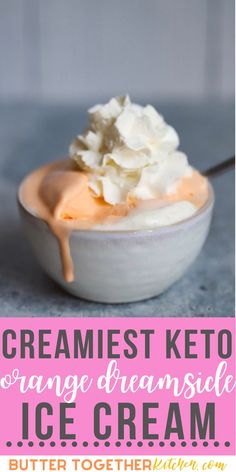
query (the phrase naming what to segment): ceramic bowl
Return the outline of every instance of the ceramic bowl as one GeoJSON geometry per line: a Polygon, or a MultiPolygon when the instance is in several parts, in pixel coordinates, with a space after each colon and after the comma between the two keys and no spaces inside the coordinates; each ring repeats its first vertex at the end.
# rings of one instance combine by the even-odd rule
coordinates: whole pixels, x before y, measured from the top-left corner
{"type": "Polygon", "coordinates": [[[44,221],[30,213],[24,206],[20,197],[20,189],[18,197],[20,213],[26,235],[42,268],[59,284],[67,291],[78,297],[93,301],[108,303],[119,303],[139,301],[159,295],[165,291],[183,275],[196,258],[201,250],[207,237],[210,225],[214,203],[214,191],[209,183],[209,197],[207,203],[193,216],[179,223],[168,226],[150,230],[130,231],[93,231],[77,230],[72,232],[70,238],[70,248],[74,265],[74,282],[68,283],[64,280],[58,242],[44,221]]]}

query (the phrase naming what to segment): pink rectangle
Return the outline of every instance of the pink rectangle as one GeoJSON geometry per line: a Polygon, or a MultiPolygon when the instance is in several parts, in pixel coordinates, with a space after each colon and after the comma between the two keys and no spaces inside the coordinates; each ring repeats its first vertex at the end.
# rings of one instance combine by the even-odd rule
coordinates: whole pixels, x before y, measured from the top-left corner
{"type": "Polygon", "coordinates": [[[235,357],[231,350],[234,345],[234,318],[183,318],[179,319],[169,318],[63,319],[13,319],[2,318],[0,322],[0,446],[1,454],[66,455],[128,455],[133,454],[146,455],[167,454],[202,455],[231,455],[235,453],[235,393],[232,376],[235,372],[235,357]],[[93,347],[88,358],[81,359],[78,339],[84,340],[86,330],[91,330],[87,340],[93,347]],[[119,378],[106,379],[107,388],[113,389],[110,393],[101,388],[105,381],[102,377],[111,369],[119,378]],[[38,394],[33,387],[42,388],[49,379],[56,377],[52,389],[45,388],[38,394]],[[73,392],[72,376],[77,376],[73,379],[79,381],[87,392],[83,393],[78,385],[77,395],[73,392]],[[174,379],[168,389],[160,387],[161,380],[167,375],[174,379]],[[55,392],[55,386],[59,379],[64,388],[64,393],[55,392]],[[23,433],[22,407],[25,403],[24,438],[23,433]],[[206,383],[211,391],[199,393],[206,383]],[[186,378],[192,382],[186,393],[186,378]],[[30,380],[32,388],[23,393],[30,380]],[[39,359],[39,346],[45,357],[39,359]],[[123,421],[130,415],[130,426],[123,421]],[[72,418],[73,423],[66,423],[65,417],[72,418]],[[190,386],[196,381],[197,392],[190,386]],[[168,438],[168,417],[171,434],[168,438]],[[65,433],[75,435],[69,438],[64,437],[65,433]],[[89,376],[87,380],[80,378],[85,375],[89,376]],[[168,345],[171,353],[168,359],[168,345]],[[54,358],[57,349],[58,358],[54,358]],[[174,395],[174,383],[177,389],[174,395]],[[95,411],[98,417],[94,421],[95,411]],[[204,414],[206,421],[204,432],[204,414]],[[94,343],[89,340],[92,335],[94,343]],[[36,415],[38,420],[36,431],[36,415]],[[109,353],[107,348],[109,338],[109,353]],[[43,437],[48,432],[48,438],[43,437]],[[94,431],[94,422],[97,426],[94,431]],[[167,340],[172,339],[172,344],[167,340]]]}

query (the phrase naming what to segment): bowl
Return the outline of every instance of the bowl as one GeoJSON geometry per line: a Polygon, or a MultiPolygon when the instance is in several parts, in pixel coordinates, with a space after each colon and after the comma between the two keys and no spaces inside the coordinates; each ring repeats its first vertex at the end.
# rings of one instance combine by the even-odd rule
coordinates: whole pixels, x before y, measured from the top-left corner
{"type": "Polygon", "coordinates": [[[38,261],[47,274],[68,292],[76,296],[92,301],[107,303],[121,303],[138,301],[159,295],[180,279],[199,254],[206,240],[209,231],[214,203],[214,193],[212,187],[209,183],[209,196],[207,202],[195,215],[176,224],[150,230],[128,231],[107,231],[73,230],[70,237],[70,248],[74,266],[74,282],[68,283],[64,280],[58,242],[44,221],[28,211],[22,202],[19,189],[18,198],[20,213],[24,228],[38,261]]]}

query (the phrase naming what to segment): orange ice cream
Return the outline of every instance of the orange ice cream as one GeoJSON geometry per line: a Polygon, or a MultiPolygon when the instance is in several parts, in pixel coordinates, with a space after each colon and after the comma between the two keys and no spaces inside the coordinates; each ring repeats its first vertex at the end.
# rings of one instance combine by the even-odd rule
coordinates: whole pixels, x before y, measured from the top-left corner
{"type": "Polygon", "coordinates": [[[187,156],[178,150],[179,139],[175,130],[166,123],[161,115],[151,106],[143,107],[131,103],[129,97],[119,97],[104,105],[99,105],[90,110],[90,127],[81,135],[77,136],[70,147],[69,153],[71,158],[43,166],[24,179],[20,192],[21,201],[29,211],[46,222],[59,242],[65,279],[69,282],[73,281],[73,262],[70,254],[69,237],[72,230],[93,230],[107,228],[111,231],[116,223],[124,220],[123,230],[133,229],[131,223],[135,218],[136,230],[141,228],[144,209],[157,211],[151,215],[152,225],[146,220],[146,229],[168,224],[173,224],[191,216],[206,203],[208,196],[208,183],[206,178],[189,166],[187,156]],[[170,218],[168,211],[171,205],[173,210],[170,218]],[[163,219],[163,207],[168,216],[163,219]],[[160,220],[160,208],[162,212],[160,220]],[[157,213],[157,224],[155,219],[157,213]]]}
{"type": "Polygon", "coordinates": [[[101,198],[96,197],[88,185],[88,177],[87,173],[78,171],[73,163],[69,159],[44,166],[35,171],[26,178],[21,187],[20,197],[26,208],[36,216],[41,218],[48,224],[52,231],[59,241],[65,279],[69,282],[73,280],[73,263],[71,259],[69,247],[69,236],[72,229],[92,229],[96,224],[100,224],[104,221],[112,223],[118,219],[127,216],[132,209],[159,208],[174,202],[181,201],[188,201],[194,204],[198,208],[202,207],[206,201],[208,196],[208,188],[207,179],[200,175],[197,171],[193,171],[192,175],[188,177],[184,177],[178,184],[175,192],[164,196],[159,199],[141,200],[134,199],[124,204],[111,205],[107,203],[101,198]]]}

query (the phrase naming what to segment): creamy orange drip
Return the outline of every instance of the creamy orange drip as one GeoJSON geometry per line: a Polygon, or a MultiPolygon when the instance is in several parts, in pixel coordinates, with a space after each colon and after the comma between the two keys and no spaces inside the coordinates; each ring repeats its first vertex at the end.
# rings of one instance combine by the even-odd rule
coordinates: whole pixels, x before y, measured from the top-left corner
{"type": "Polygon", "coordinates": [[[97,224],[107,221],[115,222],[118,218],[125,217],[132,208],[158,208],[177,201],[188,200],[198,208],[204,205],[208,197],[208,188],[207,179],[194,170],[191,176],[183,178],[172,193],[157,199],[141,201],[135,200],[130,201],[125,204],[113,205],[108,204],[101,198],[96,198],[88,185],[88,175],[84,172],[80,172],[73,162],[68,159],[43,166],[32,173],[24,180],[20,190],[20,199],[28,211],[46,222],[59,243],[64,276],[67,282],[72,282],[74,278],[73,262],[70,254],[69,237],[73,229],[91,229],[97,224]]]}
{"type": "Polygon", "coordinates": [[[66,160],[43,166],[32,173],[25,179],[21,187],[20,196],[22,202],[29,212],[42,219],[47,223],[53,233],[59,241],[60,250],[65,280],[68,282],[74,281],[73,266],[73,262],[70,255],[69,240],[70,234],[73,229],[90,229],[96,224],[101,223],[104,219],[110,215],[117,217],[125,216],[128,213],[130,205],[117,205],[114,207],[106,203],[103,199],[95,198],[88,186],[88,176],[84,173],[78,171],[76,166],[70,160],[66,160]]]}

